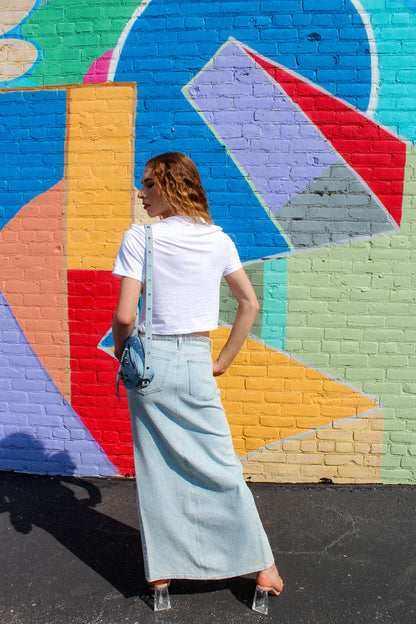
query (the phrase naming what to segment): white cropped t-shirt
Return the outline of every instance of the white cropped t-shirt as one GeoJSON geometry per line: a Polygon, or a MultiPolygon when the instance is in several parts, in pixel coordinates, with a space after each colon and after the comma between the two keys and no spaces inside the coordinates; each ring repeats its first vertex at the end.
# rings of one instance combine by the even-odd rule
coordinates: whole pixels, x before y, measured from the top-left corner
{"type": "MultiPolygon", "coordinates": [[[[213,330],[218,327],[220,282],[222,277],[240,269],[242,265],[234,243],[221,227],[215,225],[199,223],[184,217],[171,216],[152,225],[153,237],[153,316],[152,331],[156,334],[179,334],[213,330]]],[[[125,234],[114,265],[113,274],[118,277],[130,277],[138,280],[145,284],[145,234],[144,227],[133,224],[125,234]]],[[[139,320],[139,331],[144,331],[144,312],[142,308],[139,320]]]]}

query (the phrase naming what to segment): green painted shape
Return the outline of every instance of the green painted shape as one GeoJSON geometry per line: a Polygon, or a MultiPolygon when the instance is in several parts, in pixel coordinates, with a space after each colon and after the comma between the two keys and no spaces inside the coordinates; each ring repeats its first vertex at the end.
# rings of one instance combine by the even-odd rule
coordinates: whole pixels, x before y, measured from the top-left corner
{"type": "Polygon", "coordinates": [[[269,345],[278,349],[286,349],[287,303],[287,258],[280,258],[264,262],[264,276],[263,281],[264,287],[263,314],[261,338],[269,345]]]}
{"type": "MultiPolygon", "coordinates": [[[[253,286],[260,305],[260,310],[257,316],[250,333],[255,336],[261,338],[263,315],[263,275],[264,263],[255,263],[243,266],[253,286]]],[[[234,321],[238,306],[224,278],[221,283],[220,300],[220,320],[232,326],[234,321]]]]}
{"type": "Polygon", "coordinates": [[[55,0],[40,7],[21,27],[23,37],[34,40],[42,49],[42,60],[30,76],[31,80],[43,86],[66,84],[80,84],[92,63],[106,52],[115,47],[125,26],[139,4],[138,0],[126,0],[116,3],[112,0],[91,0],[87,3],[81,3],[77,0],[55,0]]]}
{"type": "Polygon", "coordinates": [[[405,437],[416,431],[416,153],[416,147],[408,146],[404,190],[403,214],[400,233],[373,239],[318,250],[292,256],[288,260],[288,298],[287,349],[314,366],[378,399],[386,408],[384,427],[384,445],[386,450],[383,456],[382,479],[384,483],[416,483],[416,454],[410,440],[406,445],[407,454],[398,455],[395,441],[399,432],[405,437]]]}

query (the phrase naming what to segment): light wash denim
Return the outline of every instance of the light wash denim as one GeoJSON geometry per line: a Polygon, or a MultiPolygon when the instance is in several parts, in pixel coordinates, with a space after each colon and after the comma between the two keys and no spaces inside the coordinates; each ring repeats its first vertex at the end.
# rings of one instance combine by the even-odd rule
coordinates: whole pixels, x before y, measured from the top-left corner
{"type": "Polygon", "coordinates": [[[211,339],[192,335],[176,336],[154,336],[153,351],[154,378],[147,388],[127,391],[133,434],[139,516],[146,577],[148,581],[167,578],[216,579],[238,576],[268,568],[274,559],[251,493],[244,481],[241,464],[234,451],[228,423],[222,405],[216,379],[212,376],[211,339]]]}

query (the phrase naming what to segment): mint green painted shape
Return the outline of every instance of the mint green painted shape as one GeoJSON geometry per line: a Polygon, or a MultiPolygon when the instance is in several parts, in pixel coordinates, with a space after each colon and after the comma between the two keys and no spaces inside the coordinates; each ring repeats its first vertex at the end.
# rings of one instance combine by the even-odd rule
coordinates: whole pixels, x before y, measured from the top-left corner
{"type": "MultiPolygon", "coordinates": [[[[255,290],[261,308],[250,333],[263,340],[270,346],[281,349],[285,349],[286,325],[287,290],[287,258],[282,258],[248,265],[244,267],[255,290]]],[[[220,307],[220,320],[232,326],[237,310],[237,304],[224,279],[221,284],[220,307]]]]}
{"type": "Polygon", "coordinates": [[[408,146],[401,231],[397,234],[323,249],[292,256],[288,260],[288,297],[287,350],[294,353],[312,366],[320,369],[378,399],[386,408],[384,427],[384,445],[387,450],[383,455],[382,478],[384,483],[416,483],[416,456],[410,435],[416,433],[416,178],[416,147],[408,146]],[[407,454],[398,455],[396,441],[406,445],[407,454]]]}
{"type": "Polygon", "coordinates": [[[380,86],[376,111],[374,117],[384,125],[394,130],[402,136],[412,141],[416,141],[416,125],[414,121],[414,112],[416,108],[416,34],[416,12],[406,9],[402,3],[391,0],[361,0],[362,6],[369,14],[376,44],[380,78],[380,86]]]}
{"type": "Polygon", "coordinates": [[[139,0],[126,0],[119,2],[112,0],[91,0],[81,3],[77,0],[56,0],[40,7],[21,27],[23,37],[33,39],[42,49],[42,61],[30,76],[30,79],[42,86],[68,84],[81,84],[86,73],[93,62],[115,46],[125,26],[139,4],[139,0]]]}
{"type": "MultiPolygon", "coordinates": [[[[252,327],[251,332],[254,336],[261,338],[263,313],[263,275],[264,263],[260,262],[247,265],[244,267],[253,286],[260,305],[260,310],[252,327]]],[[[220,300],[220,320],[232,326],[234,321],[238,306],[224,278],[221,283],[220,300]]]]}
{"type": "Polygon", "coordinates": [[[278,349],[286,349],[287,302],[287,258],[280,258],[264,262],[264,274],[263,281],[264,287],[263,310],[263,317],[261,337],[267,344],[278,349]]]}

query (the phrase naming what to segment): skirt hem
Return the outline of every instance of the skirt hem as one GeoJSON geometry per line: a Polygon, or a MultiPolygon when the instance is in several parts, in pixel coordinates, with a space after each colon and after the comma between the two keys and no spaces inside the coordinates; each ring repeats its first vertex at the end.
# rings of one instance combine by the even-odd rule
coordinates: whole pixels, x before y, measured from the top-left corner
{"type": "Polygon", "coordinates": [[[160,579],[193,580],[222,580],[244,576],[264,570],[272,566],[274,562],[274,558],[263,566],[262,565],[254,567],[252,566],[248,569],[241,570],[234,573],[229,573],[221,575],[204,575],[202,571],[200,575],[181,574],[176,572],[171,574],[169,572],[165,572],[153,578],[147,579],[147,582],[153,582],[160,579]]]}

